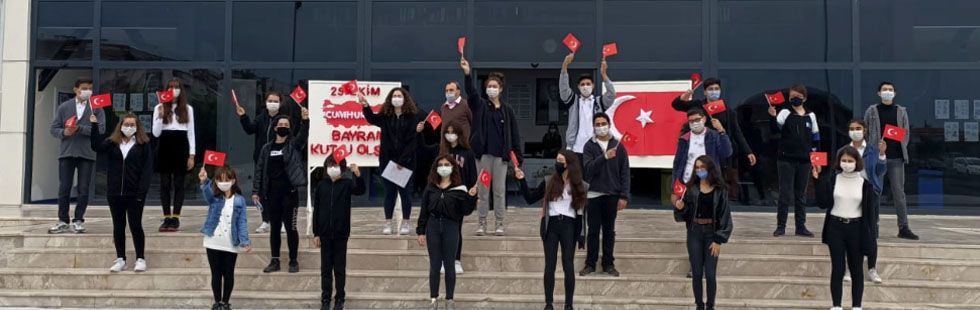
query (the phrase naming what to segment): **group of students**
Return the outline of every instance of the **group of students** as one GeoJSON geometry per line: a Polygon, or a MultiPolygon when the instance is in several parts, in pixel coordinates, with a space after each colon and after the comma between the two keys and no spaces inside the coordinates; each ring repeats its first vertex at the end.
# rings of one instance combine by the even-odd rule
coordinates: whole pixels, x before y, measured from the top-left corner
{"type": "MultiPolygon", "coordinates": [[[[380,164],[415,171],[417,149],[439,150],[429,170],[416,229],[419,245],[429,248],[431,309],[437,309],[441,272],[446,278],[445,309],[455,309],[453,298],[456,274],[462,272],[462,219],[476,210],[479,218],[476,234],[504,235],[505,189],[508,157],[522,158],[520,135],[512,108],[501,100],[505,77],[491,72],[482,85],[487,96],[481,96],[467,59],[460,59],[468,98],[462,98],[459,82],[446,83],[446,102],[440,106],[442,121],[439,144],[427,145],[421,137],[426,124],[406,88],[393,88],[376,114],[364,96],[358,96],[368,122],[382,129],[380,164]],[[490,172],[491,186],[477,186],[477,170],[490,172]],[[496,226],[488,231],[487,218],[492,204],[496,226]]],[[[821,176],[821,166],[811,166],[809,153],[815,150],[820,138],[816,115],[806,108],[807,88],[797,84],[788,89],[790,107],[778,111],[772,106],[768,111],[779,134],[777,168],[781,182],[776,236],[784,235],[789,204],[796,204],[796,235],[813,236],[805,226],[805,190],[811,176],[817,180],[818,204],[827,210],[822,239],[830,248],[833,268],[831,286],[835,309],[840,307],[841,281],[853,278],[854,307],[860,307],[863,274],[860,262],[868,255],[869,279],[881,282],[875,270],[878,204],[886,174],[899,215],[900,238],[918,239],[908,227],[903,185],[908,143],[882,139],[880,131],[888,124],[908,129],[908,116],[903,107],[894,104],[894,85],[885,81],[878,89],[883,102],[868,108],[864,119],[849,122],[850,143],[837,151],[833,176],[821,176]]],[[[134,271],[146,271],[145,240],[140,220],[153,171],[160,173],[164,221],[159,231],[177,231],[183,197],[183,178],[195,165],[194,117],[181,81],[174,79],[167,83],[175,98],[154,108],[152,134],[158,145],[151,148],[149,136],[136,114],[126,113],[106,138],[104,112],[88,106],[93,81],[83,78],[75,82],[75,98],[59,106],[50,133],[61,140],[59,204],[59,221],[49,232],[82,231],[89,182],[97,153],[107,156],[107,196],[113,220],[113,237],[118,257],[109,271],[126,271],[125,231],[128,220],[137,256],[134,271]],[[68,205],[72,179],[77,170],[79,197],[74,220],[69,222],[68,205]]],[[[616,213],[626,207],[630,198],[629,150],[610,133],[611,119],[606,113],[616,96],[603,59],[601,73],[605,94],[597,97],[591,75],[578,78],[578,93],[569,88],[567,66],[575,57],[570,53],[563,63],[560,79],[561,107],[570,110],[565,149],[555,156],[555,174],[532,189],[519,165],[513,168],[526,202],[543,201],[540,233],[545,253],[545,309],[553,309],[554,276],[560,247],[565,281],[565,309],[572,309],[575,283],[574,256],[576,248],[589,247],[581,276],[596,273],[602,249],[601,273],[618,276],[614,263],[616,213]]],[[[251,121],[239,105],[236,110],[246,133],[255,135],[255,174],[251,199],[262,211],[262,224],[257,231],[270,233],[272,256],[264,272],[280,271],[281,228],[286,231],[289,254],[289,272],[298,272],[298,235],[296,224],[300,188],[309,184],[313,208],[313,245],[321,249],[322,309],[343,309],[347,243],[350,233],[351,197],[366,192],[359,168],[329,156],[307,182],[305,155],[309,124],[309,111],[302,107],[299,122],[279,112],[282,95],[273,92],[266,95],[265,110],[251,121]]],[[[732,113],[709,115],[702,106],[721,97],[721,82],[713,78],[704,81],[705,100],[694,100],[690,89],[672,102],[673,108],[687,112],[688,122],[681,128],[672,176],[688,190],[671,196],[677,221],[686,223],[693,289],[698,309],[713,309],[718,258],[733,229],[726,178],[734,154],[743,154],[752,166],[757,162],[732,113]],[[702,299],[702,277],[707,278],[707,303],[702,299]]],[[[232,167],[217,167],[212,182],[203,166],[199,173],[200,189],[210,208],[202,231],[211,269],[215,301],[213,309],[228,309],[238,250],[250,251],[246,217],[246,202],[232,167]]],[[[412,192],[385,179],[384,234],[392,234],[395,202],[400,196],[403,220],[410,220],[412,192]]],[[[408,223],[402,225],[399,234],[409,234],[408,223]]]]}

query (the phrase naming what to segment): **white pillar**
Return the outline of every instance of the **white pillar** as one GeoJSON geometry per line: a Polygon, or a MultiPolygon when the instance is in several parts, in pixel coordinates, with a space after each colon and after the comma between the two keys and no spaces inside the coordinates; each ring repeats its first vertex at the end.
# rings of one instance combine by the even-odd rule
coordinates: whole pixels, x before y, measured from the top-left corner
{"type": "Polygon", "coordinates": [[[21,216],[20,208],[24,198],[23,191],[25,187],[24,181],[26,161],[27,116],[29,63],[30,31],[30,0],[0,0],[0,53],[2,57],[0,64],[0,146],[4,147],[0,155],[0,177],[3,181],[0,185],[0,216],[21,216]]]}

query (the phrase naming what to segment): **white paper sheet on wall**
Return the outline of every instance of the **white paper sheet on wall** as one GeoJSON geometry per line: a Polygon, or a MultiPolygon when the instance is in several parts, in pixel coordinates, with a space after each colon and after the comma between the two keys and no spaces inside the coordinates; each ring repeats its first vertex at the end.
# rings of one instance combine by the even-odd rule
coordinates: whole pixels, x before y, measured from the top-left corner
{"type": "Polygon", "coordinates": [[[118,111],[126,111],[127,109],[126,105],[127,99],[127,94],[125,93],[113,93],[112,96],[113,106],[113,110],[118,111]]]}
{"type": "Polygon", "coordinates": [[[955,100],[954,103],[955,119],[961,119],[965,120],[970,118],[969,107],[970,101],[965,99],[960,100],[955,100]]]}
{"type": "Polygon", "coordinates": [[[944,134],[946,142],[960,142],[959,126],[959,122],[945,122],[944,127],[944,134]]]}
{"type": "Polygon", "coordinates": [[[974,100],[973,101],[973,119],[980,120],[980,99],[976,99],[974,100]]]}
{"type": "Polygon", "coordinates": [[[129,95],[130,99],[130,107],[133,112],[140,112],[144,110],[144,94],[142,93],[132,93],[129,95]]]}
{"type": "Polygon", "coordinates": [[[949,119],[950,117],[949,108],[950,110],[950,101],[947,99],[938,99],[934,101],[935,119],[939,120],[944,119],[949,119]]]}
{"type": "Polygon", "coordinates": [[[980,142],[980,123],[976,122],[966,122],[963,124],[964,130],[964,142],[980,142]]]}

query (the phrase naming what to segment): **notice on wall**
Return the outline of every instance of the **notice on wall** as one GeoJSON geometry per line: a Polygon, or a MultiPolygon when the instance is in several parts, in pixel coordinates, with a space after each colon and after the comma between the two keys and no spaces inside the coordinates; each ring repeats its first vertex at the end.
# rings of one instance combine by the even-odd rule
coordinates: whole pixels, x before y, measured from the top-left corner
{"type": "Polygon", "coordinates": [[[950,119],[950,101],[947,99],[938,99],[934,101],[935,119],[950,119]]]}
{"type": "Polygon", "coordinates": [[[146,99],[147,104],[146,105],[146,110],[152,111],[155,110],[157,105],[159,105],[159,98],[157,94],[155,93],[148,93],[146,99]]]}
{"type": "Polygon", "coordinates": [[[980,123],[976,122],[966,122],[963,124],[964,130],[964,142],[980,142],[980,123]]]}
{"type": "Polygon", "coordinates": [[[973,119],[980,120],[980,99],[975,99],[977,100],[973,100],[973,119]]]}
{"type": "Polygon", "coordinates": [[[139,115],[139,119],[143,126],[144,126],[144,130],[148,131],[152,129],[152,115],[148,115],[144,114],[145,115],[139,115]]]}
{"type": "Polygon", "coordinates": [[[970,101],[965,99],[961,100],[955,100],[954,105],[955,119],[961,119],[965,120],[970,118],[969,107],[970,101]]]}
{"type": "Polygon", "coordinates": [[[960,142],[959,127],[959,122],[944,122],[944,136],[946,142],[960,142]]]}
{"type": "Polygon", "coordinates": [[[130,95],[129,93],[130,101],[130,107],[133,112],[139,112],[144,110],[144,94],[142,93],[131,93],[130,95]]]}
{"type": "Polygon", "coordinates": [[[127,94],[125,93],[113,93],[112,96],[113,105],[113,109],[117,111],[126,111],[127,94]]]}

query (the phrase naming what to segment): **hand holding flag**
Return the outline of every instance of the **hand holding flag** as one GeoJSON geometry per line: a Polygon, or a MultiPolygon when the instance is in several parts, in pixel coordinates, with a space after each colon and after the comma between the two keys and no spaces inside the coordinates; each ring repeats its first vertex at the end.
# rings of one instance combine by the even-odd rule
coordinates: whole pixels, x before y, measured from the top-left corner
{"type": "Polygon", "coordinates": [[[816,166],[826,166],[828,165],[827,154],[826,152],[812,152],[811,151],[810,156],[811,165],[816,166]]]}
{"type": "Polygon", "coordinates": [[[334,148],[333,153],[333,157],[336,163],[339,164],[346,158],[350,155],[350,150],[347,148],[339,145],[334,148]]]}
{"type": "Polygon", "coordinates": [[[708,114],[713,116],[714,115],[718,113],[722,112],[726,110],[726,108],[725,104],[723,100],[717,100],[708,103],[704,106],[708,114]]]}
{"type": "Polygon", "coordinates": [[[428,115],[425,120],[431,125],[433,129],[437,129],[441,123],[442,119],[440,115],[434,110],[432,110],[428,115]]]}
{"type": "Polygon", "coordinates": [[[603,59],[604,59],[609,56],[612,56],[618,54],[618,51],[616,43],[611,43],[603,46],[602,51],[603,55],[603,59]]]}
{"type": "Polygon", "coordinates": [[[97,95],[90,97],[91,107],[92,109],[96,109],[101,108],[112,106],[111,96],[108,92],[104,94],[97,95]]]}
{"type": "Polygon", "coordinates": [[[771,94],[767,93],[765,94],[767,101],[770,105],[776,105],[781,104],[785,102],[785,99],[781,91],[771,94]]]}
{"type": "Polygon", "coordinates": [[[290,95],[291,99],[292,98],[301,108],[302,106],[301,102],[306,99],[307,95],[307,94],[300,85],[297,85],[297,86],[294,90],[290,95]]]}
{"type": "Polygon", "coordinates": [[[680,179],[675,179],[675,181],[672,187],[672,190],[673,194],[678,196],[679,197],[683,198],[684,194],[685,194],[687,189],[685,185],[681,183],[680,179]]]}

